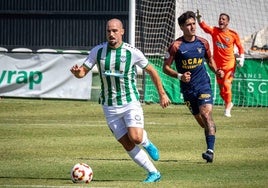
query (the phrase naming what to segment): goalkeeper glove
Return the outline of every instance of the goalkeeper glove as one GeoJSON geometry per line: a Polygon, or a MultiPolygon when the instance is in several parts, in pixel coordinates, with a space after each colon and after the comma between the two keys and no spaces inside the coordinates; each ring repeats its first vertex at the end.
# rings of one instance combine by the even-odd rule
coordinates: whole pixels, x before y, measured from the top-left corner
{"type": "Polygon", "coordinates": [[[196,17],[199,24],[201,21],[201,17],[203,17],[199,14],[199,10],[197,9],[196,17]]]}
{"type": "Polygon", "coordinates": [[[240,68],[244,66],[244,54],[242,54],[239,56],[241,57],[236,59],[239,61],[237,66],[240,68]]]}

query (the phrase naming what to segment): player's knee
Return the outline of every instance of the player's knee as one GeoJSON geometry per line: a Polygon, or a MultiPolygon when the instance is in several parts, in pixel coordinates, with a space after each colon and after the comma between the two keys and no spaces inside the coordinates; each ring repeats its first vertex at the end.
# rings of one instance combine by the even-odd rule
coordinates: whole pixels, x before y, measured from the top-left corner
{"type": "Polygon", "coordinates": [[[205,113],[201,115],[203,116],[202,117],[203,121],[207,128],[208,127],[209,129],[210,125],[213,125],[214,123],[212,118],[211,113],[205,113]]]}
{"type": "Polygon", "coordinates": [[[129,138],[132,142],[136,144],[140,144],[142,141],[142,135],[136,134],[129,134],[129,138]]]}
{"type": "Polygon", "coordinates": [[[142,143],[142,137],[138,136],[136,136],[132,138],[132,140],[135,144],[139,145],[138,144],[142,143]]]}
{"type": "Polygon", "coordinates": [[[118,141],[123,146],[126,151],[130,151],[135,147],[135,143],[133,143],[133,141],[129,138],[128,134],[125,134],[125,135],[121,137],[118,141]]]}

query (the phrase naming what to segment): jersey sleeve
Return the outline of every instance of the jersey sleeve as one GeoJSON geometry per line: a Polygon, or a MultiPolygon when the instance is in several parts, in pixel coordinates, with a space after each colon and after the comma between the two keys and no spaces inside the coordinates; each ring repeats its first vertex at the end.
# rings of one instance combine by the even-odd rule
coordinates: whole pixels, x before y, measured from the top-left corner
{"type": "Polygon", "coordinates": [[[176,40],[169,46],[168,51],[169,55],[174,57],[176,54],[178,50],[180,45],[181,45],[182,41],[182,38],[179,38],[176,40]]]}
{"type": "Polygon", "coordinates": [[[213,33],[213,27],[212,27],[208,25],[203,21],[200,23],[199,22],[200,27],[204,30],[204,32],[211,34],[213,33]]]}
{"type": "Polygon", "coordinates": [[[135,53],[132,55],[136,56],[134,58],[135,63],[136,61],[137,66],[138,66],[143,69],[147,67],[145,66],[147,66],[149,62],[147,58],[145,56],[140,50],[136,49],[134,49],[135,53]]]}
{"type": "Polygon", "coordinates": [[[170,56],[175,56],[176,50],[177,52],[177,48],[175,44],[176,43],[172,43],[168,49],[168,52],[170,56]]]}
{"type": "Polygon", "coordinates": [[[208,60],[209,59],[212,57],[212,54],[210,50],[209,42],[205,39],[202,38],[202,41],[204,45],[206,50],[205,56],[208,60]]]}
{"type": "Polygon", "coordinates": [[[235,44],[237,47],[240,55],[243,54],[244,54],[244,49],[241,42],[239,35],[235,32],[235,44]]]}
{"type": "Polygon", "coordinates": [[[89,54],[85,60],[83,64],[85,66],[91,70],[93,68],[97,61],[97,55],[99,47],[100,46],[97,46],[95,47],[91,50],[89,54]]]}

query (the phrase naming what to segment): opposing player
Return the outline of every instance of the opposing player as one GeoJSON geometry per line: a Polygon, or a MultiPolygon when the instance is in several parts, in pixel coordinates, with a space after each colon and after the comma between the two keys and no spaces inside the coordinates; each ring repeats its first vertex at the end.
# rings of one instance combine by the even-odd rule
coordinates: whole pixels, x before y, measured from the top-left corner
{"type": "Polygon", "coordinates": [[[93,48],[82,66],[75,65],[70,69],[76,78],[83,78],[96,64],[98,67],[101,83],[101,88],[100,103],[102,105],[108,126],[116,138],[122,145],[132,160],[147,171],[148,175],[144,182],[149,183],[159,181],[161,177],[160,173],[153,164],[144,150],[139,147],[142,146],[148,153],[152,159],[156,161],[159,160],[159,152],[156,146],[149,140],[146,132],[144,129],[144,117],[142,108],[139,99],[139,94],[136,85],[136,76],[135,67],[138,66],[144,69],[151,77],[158,91],[160,99],[160,105],[164,108],[170,104],[170,101],[163,88],[160,78],[155,70],[142,53],[141,51],[122,41],[122,37],[124,33],[123,25],[121,21],[117,19],[112,19],[107,22],[106,31],[107,42],[105,42],[93,48]]]}
{"type": "Polygon", "coordinates": [[[204,31],[212,36],[214,56],[215,61],[218,67],[225,73],[223,78],[217,78],[217,82],[219,86],[221,98],[224,100],[225,106],[224,115],[227,117],[231,117],[231,110],[233,106],[232,99],[232,82],[234,77],[234,73],[236,68],[236,61],[234,53],[234,45],[236,45],[238,49],[240,57],[237,59],[239,60],[238,67],[243,67],[244,63],[244,50],[240,41],[239,35],[234,31],[228,28],[228,26],[230,19],[229,15],[223,13],[219,14],[218,27],[214,27],[208,26],[205,22],[201,20],[201,16],[197,9],[197,19],[200,26],[204,31]]]}
{"type": "Polygon", "coordinates": [[[172,77],[180,79],[180,86],[184,99],[185,103],[198,123],[204,130],[207,147],[207,151],[201,155],[208,162],[213,162],[216,127],[212,117],[213,100],[210,80],[204,64],[206,62],[211,70],[220,77],[224,76],[222,71],[217,68],[211,55],[208,41],[195,35],[196,31],[196,22],[195,13],[191,11],[187,11],[178,18],[178,21],[180,28],[183,32],[183,36],[177,39],[170,45],[163,67],[163,71],[168,75],[172,77]],[[176,71],[170,67],[174,61],[176,66],[176,71]]]}

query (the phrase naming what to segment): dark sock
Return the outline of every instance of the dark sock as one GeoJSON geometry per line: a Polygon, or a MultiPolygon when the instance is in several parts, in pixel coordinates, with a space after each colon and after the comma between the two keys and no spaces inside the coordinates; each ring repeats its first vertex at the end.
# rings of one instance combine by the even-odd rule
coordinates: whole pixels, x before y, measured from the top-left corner
{"type": "Polygon", "coordinates": [[[215,136],[216,135],[206,135],[206,137],[207,149],[210,150],[214,151],[215,136]]]}

